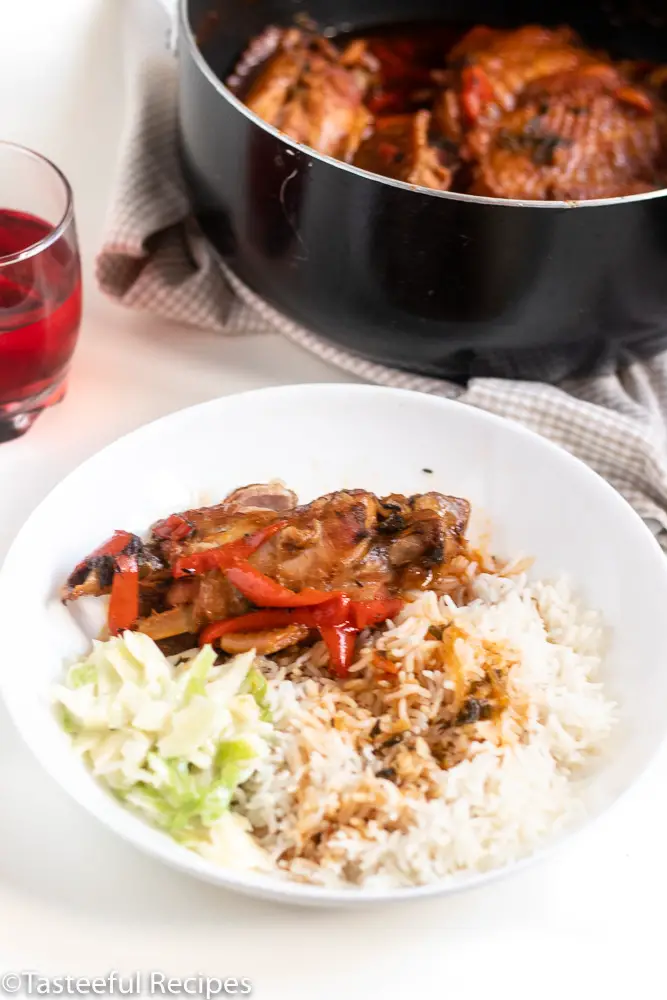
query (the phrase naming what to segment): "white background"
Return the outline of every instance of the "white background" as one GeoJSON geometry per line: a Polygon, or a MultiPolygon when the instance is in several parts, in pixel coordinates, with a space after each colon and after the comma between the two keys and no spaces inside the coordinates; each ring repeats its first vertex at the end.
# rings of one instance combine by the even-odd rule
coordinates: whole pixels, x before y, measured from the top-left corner
{"type": "MultiPolygon", "coordinates": [[[[122,971],[160,969],[175,977],[198,973],[252,978],[256,997],[272,1000],[467,996],[534,997],[665,996],[665,898],[667,887],[667,753],[611,814],[552,861],[496,886],[449,900],[357,913],[288,910],[235,897],[168,871],[115,840],[61,793],[30,758],[0,705],[0,972],[30,967],[46,974],[103,975],[114,967],[122,971]]],[[[0,446],[0,558],[29,511],[68,470],[120,434],[160,415],[215,396],[262,385],[311,381],[347,381],[346,377],[270,335],[242,342],[224,339],[122,311],[99,298],[91,282],[92,258],[101,236],[124,113],[123,22],[136,0],[0,0],[0,137],[27,143],[58,161],[73,183],[85,268],[86,316],[66,403],[43,416],[23,440],[0,446]]]]}

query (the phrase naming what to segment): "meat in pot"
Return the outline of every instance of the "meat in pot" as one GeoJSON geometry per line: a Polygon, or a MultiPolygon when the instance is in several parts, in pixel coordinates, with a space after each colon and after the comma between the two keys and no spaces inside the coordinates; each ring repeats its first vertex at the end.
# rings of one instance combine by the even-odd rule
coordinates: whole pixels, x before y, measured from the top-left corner
{"type": "Polygon", "coordinates": [[[407,34],[359,37],[339,47],[328,39],[301,30],[270,27],[249,46],[228,82],[254,112],[295,140],[368,171],[432,190],[451,190],[497,198],[566,201],[622,197],[667,187],[667,68],[644,63],[614,62],[603,53],[588,49],[572,29],[527,25],[512,31],[478,26],[466,33],[436,59],[407,34]]]}
{"type": "MultiPolygon", "coordinates": [[[[247,106],[266,121],[294,139],[309,145],[320,152],[346,160],[351,158],[370,124],[372,116],[363,103],[364,94],[369,84],[373,65],[361,45],[341,52],[324,38],[307,34],[298,29],[280,30],[271,27],[268,31],[268,47],[274,49],[272,56],[251,85],[245,99],[247,106]]],[[[254,61],[246,55],[235,73],[241,79],[245,69],[254,61]]],[[[259,45],[260,50],[267,46],[266,35],[264,45],[259,45]]]]}

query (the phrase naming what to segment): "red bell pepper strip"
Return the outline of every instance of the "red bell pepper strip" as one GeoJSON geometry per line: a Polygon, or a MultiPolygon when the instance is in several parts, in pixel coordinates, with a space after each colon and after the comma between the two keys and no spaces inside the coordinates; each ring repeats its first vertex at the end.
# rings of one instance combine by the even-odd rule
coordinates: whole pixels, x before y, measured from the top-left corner
{"type": "Polygon", "coordinates": [[[139,616],[139,578],[137,557],[133,555],[119,555],[116,560],[116,570],[113,577],[111,595],[108,614],[108,625],[111,635],[117,635],[120,631],[131,628],[139,616]]]}
{"type": "Polygon", "coordinates": [[[121,553],[127,546],[134,536],[129,532],[122,530],[116,530],[111,538],[96,549],[89,555],[88,559],[104,555],[115,555],[121,553]]]}
{"type": "Polygon", "coordinates": [[[306,607],[322,604],[330,600],[335,593],[307,588],[297,593],[283,586],[261,572],[247,562],[238,561],[225,571],[228,580],[247,598],[259,607],[306,607]]]}
{"type": "MultiPolygon", "coordinates": [[[[312,618],[317,627],[324,626],[345,625],[350,624],[350,608],[352,603],[347,595],[341,592],[332,592],[330,596],[330,600],[317,606],[312,609],[312,618]]],[[[303,614],[299,610],[298,614],[303,614]]]]}
{"type": "Polygon", "coordinates": [[[283,520],[274,522],[260,529],[237,540],[218,547],[208,549],[179,558],[175,563],[172,570],[175,579],[190,574],[200,575],[218,569],[225,569],[232,566],[239,561],[245,560],[262,546],[268,540],[286,526],[287,522],[283,520]]]}
{"type": "Polygon", "coordinates": [[[492,103],[495,99],[495,93],[484,70],[477,66],[466,66],[462,71],[462,92],[461,96],[462,106],[469,124],[474,125],[481,115],[485,104],[492,103]]]}
{"type": "MultiPolygon", "coordinates": [[[[362,629],[376,625],[398,613],[405,604],[401,599],[380,599],[364,602],[353,602],[346,594],[334,592],[326,594],[326,600],[305,606],[294,605],[294,599],[309,595],[321,596],[323,592],[308,590],[295,594],[259,573],[260,583],[263,588],[267,581],[289,596],[292,606],[274,607],[210,624],[201,631],[199,645],[214,644],[222,635],[242,632],[249,633],[284,627],[293,624],[300,624],[318,630],[328,649],[331,667],[338,676],[346,676],[353,659],[356,638],[362,629]]],[[[241,565],[226,571],[228,577],[234,585],[240,569],[245,575],[250,570],[256,573],[252,567],[241,565]]],[[[246,576],[242,582],[248,582],[246,576]]]]}
{"type": "Polygon", "coordinates": [[[266,610],[211,624],[202,631],[199,641],[200,645],[212,644],[224,635],[241,632],[250,633],[285,627],[292,624],[302,624],[317,628],[328,649],[332,670],[340,676],[347,674],[354,654],[354,648],[358,630],[349,624],[329,625],[322,624],[316,625],[311,616],[301,614],[298,608],[294,612],[287,610],[266,610]]]}
{"type": "Polygon", "coordinates": [[[278,609],[255,612],[233,618],[212,623],[205,627],[200,634],[199,641],[200,646],[214,643],[222,636],[227,634],[249,632],[258,632],[287,626],[296,622],[290,611],[278,609]]]}
{"type": "Polygon", "coordinates": [[[337,625],[335,626],[324,626],[319,629],[323,641],[327,647],[331,667],[338,676],[342,677],[347,675],[354,656],[355,643],[358,632],[352,625],[337,625]]]}
{"type": "Polygon", "coordinates": [[[211,624],[202,631],[199,641],[201,645],[213,643],[223,635],[240,632],[257,632],[294,624],[301,624],[318,630],[328,650],[332,670],[339,676],[346,676],[353,658],[355,641],[359,631],[346,618],[350,601],[345,595],[337,595],[329,601],[315,607],[287,609],[269,609],[211,624]]]}
{"type": "Polygon", "coordinates": [[[312,607],[288,609],[267,609],[212,623],[202,630],[199,640],[201,646],[216,641],[221,635],[243,632],[257,632],[299,623],[310,628],[336,627],[342,625],[349,625],[349,599],[345,594],[332,596],[328,602],[312,607]]]}
{"type": "Polygon", "coordinates": [[[191,536],[195,530],[194,526],[184,517],[179,514],[172,514],[167,518],[159,521],[153,525],[152,534],[157,538],[165,540],[180,541],[184,540],[191,536]]]}
{"type": "Polygon", "coordinates": [[[98,547],[76,566],[73,574],[87,566],[92,559],[107,555],[116,555],[122,552],[127,546],[134,536],[129,532],[121,530],[116,530],[111,538],[98,547]]]}
{"type": "Polygon", "coordinates": [[[390,598],[392,599],[378,599],[367,601],[353,601],[350,605],[350,615],[351,621],[358,630],[376,626],[387,620],[396,616],[404,606],[404,600],[390,598]]]}

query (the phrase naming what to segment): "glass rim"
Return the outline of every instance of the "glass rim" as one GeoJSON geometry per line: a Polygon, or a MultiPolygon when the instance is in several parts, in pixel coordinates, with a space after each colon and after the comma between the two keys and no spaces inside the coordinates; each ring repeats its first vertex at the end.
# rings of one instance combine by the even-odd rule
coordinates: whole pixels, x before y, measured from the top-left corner
{"type": "Polygon", "coordinates": [[[54,162],[44,155],[22,144],[9,141],[0,140],[0,154],[4,151],[14,151],[42,163],[51,169],[57,176],[63,185],[65,196],[65,208],[59,221],[51,226],[49,232],[35,243],[30,244],[22,250],[9,254],[0,254],[0,267],[11,264],[17,263],[37,255],[59,240],[73,222],[74,217],[73,194],[72,188],[64,173],[54,162]]]}

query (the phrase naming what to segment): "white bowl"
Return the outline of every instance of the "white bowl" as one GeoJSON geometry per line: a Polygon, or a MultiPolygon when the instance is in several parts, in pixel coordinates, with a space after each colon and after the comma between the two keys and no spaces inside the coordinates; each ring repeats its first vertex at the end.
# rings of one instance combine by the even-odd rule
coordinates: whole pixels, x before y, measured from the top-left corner
{"type": "Polygon", "coordinates": [[[27,743],[48,772],[82,806],[126,840],[177,869],[237,891],[302,904],[334,904],[423,897],[470,888],[521,866],[516,864],[487,874],[465,874],[435,885],[394,891],[330,890],[221,869],[188,851],[126,810],[100,787],[73,753],[52,712],[50,692],[67,659],[84,653],[90,641],[58,598],[58,588],[76,562],[117,527],[142,533],[153,520],[179,509],[218,499],[239,485],[281,478],[305,500],[342,488],[362,487],[380,494],[422,492],[434,489],[468,498],[475,509],[492,519],[494,550],[504,555],[529,554],[536,556],[535,573],[541,577],[569,573],[587,604],[601,609],[612,630],[605,674],[608,693],[619,703],[620,722],[587,787],[588,822],[612,804],[639,776],[659,747],[666,729],[667,679],[667,561],[647,528],[621,497],[595,473],[557,447],[516,425],[474,408],[422,394],[364,386],[310,385],[265,390],[219,399],[166,417],[117,441],[75,470],[35,510],[15,540],[0,576],[3,653],[0,663],[0,683],[8,708],[27,743]]]}

